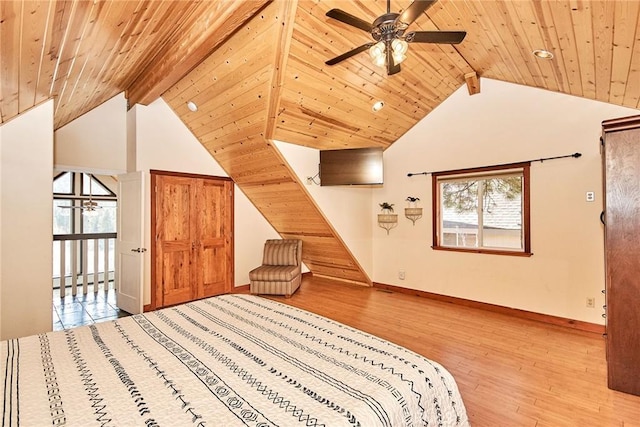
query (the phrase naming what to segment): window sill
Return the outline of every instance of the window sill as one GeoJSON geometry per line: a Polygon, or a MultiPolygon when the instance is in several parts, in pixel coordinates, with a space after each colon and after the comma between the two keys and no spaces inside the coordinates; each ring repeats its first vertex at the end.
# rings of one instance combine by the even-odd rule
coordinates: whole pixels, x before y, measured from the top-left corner
{"type": "Polygon", "coordinates": [[[520,252],[504,250],[498,250],[475,248],[460,248],[454,247],[436,246],[432,246],[432,249],[437,250],[448,251],[453,252],[476,253],[482,254],[501,255],[513,256],[522,257],[530,257],[534,254],[530,252],[520,252]]]}

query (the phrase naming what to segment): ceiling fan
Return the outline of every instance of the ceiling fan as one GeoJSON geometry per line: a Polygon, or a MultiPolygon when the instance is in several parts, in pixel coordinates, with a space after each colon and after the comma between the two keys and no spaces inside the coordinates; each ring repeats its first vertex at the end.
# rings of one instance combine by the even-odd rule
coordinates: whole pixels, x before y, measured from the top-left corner
{"type": "Polygon", "coordinates": [[[79,206],[73,205],[57,205],[61,208],[72,209],[81,209],[84,215],[93,215],[97,214],[97,209],[102,209],[102,207],[96,202],[92,200],[92,177],[90,177],[88,183],[89,181],[89,200],[83,201],[79,206]]]}
{"type": "Polygon", "coordinates": [[[73,205],[58,205],[59,208],[74,209],[81,209],[83,215],[92,215],[97,214],[97,210],[102,208],[102,206],[99,206],[98,203],[91,200],[83,201],[79,206],[73,205]]]}
{"type": "Polygon", "coordinates": [[[388,76],[400,72],[400,64],[406,57],[407,43],[424,43],[457,44],[463,41],[466,35],[466,31],[416,31],[406,32],[407,28],[425,11],[437,0],[414,0],[412,4],[400,13],[394,13],[390,11],[390,0],[387,0],[387,12],[370,23],[339,9],[331,9],[325,15],[337,20],[370,33],[375,41],[367,43],[325,62],[328,65],[334,65],[368,49],[375,65],[386,66],[388,76]]]}

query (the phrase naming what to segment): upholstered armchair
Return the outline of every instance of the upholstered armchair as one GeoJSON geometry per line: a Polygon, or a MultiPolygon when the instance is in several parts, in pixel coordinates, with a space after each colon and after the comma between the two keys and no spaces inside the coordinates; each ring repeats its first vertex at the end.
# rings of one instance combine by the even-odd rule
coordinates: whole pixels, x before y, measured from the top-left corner
{"type": "Polygon", "coordinates": [[[302,241],[297,239],[270,239],[265,242],[262,265],[250,271],[249,275],[250,281],[250,292],[253,294],[283,295],[288,298],[300,287],[301,279],[302,241]]]}

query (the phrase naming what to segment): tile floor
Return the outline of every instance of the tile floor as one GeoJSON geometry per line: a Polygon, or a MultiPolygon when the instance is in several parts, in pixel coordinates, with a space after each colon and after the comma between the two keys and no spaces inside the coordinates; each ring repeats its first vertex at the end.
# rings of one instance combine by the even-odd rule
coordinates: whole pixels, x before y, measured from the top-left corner
{"type": "Polygon", "coordinates": [[[114,289],[104,290],[100,290],[95,294],[89,286],[89,291],[85,296],[80,292],[75,297],[71,295],[71,289],[67,289],[65,298],[60,298],[59,289],[54,289],[53,296],[53,329],[54,331],[116,319],[122,317],[128,316],[128,313],[117,308],[116,304],[115,293],[114,289]]]}

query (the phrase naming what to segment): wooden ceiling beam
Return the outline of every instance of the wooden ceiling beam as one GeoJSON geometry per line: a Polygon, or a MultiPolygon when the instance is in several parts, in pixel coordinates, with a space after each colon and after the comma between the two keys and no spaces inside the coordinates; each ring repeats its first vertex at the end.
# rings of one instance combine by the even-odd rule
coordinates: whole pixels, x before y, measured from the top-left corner
{"type": "Polygon", "coordinates": [[[275,56],[274,61],[275,67],[273,75],[269,97],[265,135],[267,140],[273,139],[280,102],[282,88],[285,82],[285,71],[288,59],[297,7],[297,0],[292,0],[280,3],[279,12],[280,18],[282,22],[278,35],[278,47],[275,51],[275,56]]]}
{"type": "Polygon", "coordinates": [[[480,93],[480,81],[478,76],[476,72],[471,72],[464,75],[469,94],[470,95],[472,95],[480,93]]]}
{"type": "Polygon", "coordinates": [[[223,2],[205,2],[209,6],[206,12],[198,17],[190,26],[181,28],[175,35],[175,39],[171,42],[166,44],[145,69],[127,89],[126,94],[131,106],[137,104],[147,105],[159,97],[201,62],[212,52],[228,39],[235,31],[243,25],[272,0],[255,0],[251,1],[237,0],[230,0],[223,2]]]}

